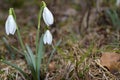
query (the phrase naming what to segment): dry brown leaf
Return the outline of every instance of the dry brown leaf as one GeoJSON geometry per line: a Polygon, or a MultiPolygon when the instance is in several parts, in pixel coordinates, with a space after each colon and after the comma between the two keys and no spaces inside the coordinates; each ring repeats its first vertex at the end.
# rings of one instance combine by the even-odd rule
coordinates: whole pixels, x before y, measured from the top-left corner
{"type": "Polygon", "coordinates": [[[100,59],[100,61],[101,65],[107,68],[111,73],[115,73],[120,71],[120,54],[108,52],[104,52],[106,53],[103,53],[100,59]]]}
{"type": "Polygon", "coordinates": [[[55,62],[53,60],[49,65],[48,67],[50,71],[54,71],[55,69],[55,62]]]}

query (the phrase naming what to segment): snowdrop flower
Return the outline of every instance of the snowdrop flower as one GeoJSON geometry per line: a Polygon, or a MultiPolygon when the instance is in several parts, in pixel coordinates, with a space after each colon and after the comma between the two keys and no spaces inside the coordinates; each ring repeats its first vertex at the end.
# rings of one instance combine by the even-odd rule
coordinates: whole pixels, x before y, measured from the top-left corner
{"type": "Polygon", "coordinates": [[[47,26],[49,26],[53,24],[54,20],[53,15],[50,10],[46,7],[44,7],[43,12],[43,19],[47,26]]]}
{"type": "Polygon", "coordinates": [[[48,44],[51,45],[52,43],[52,35],[49,30],[47,30],[44,35],[43,40],[44,44],[48,44]]]}
{"type": "Polygon", "coordinates": [[[116,2],[116,6],[119,6],[120,4],[120,0],[117,0],[116,2]]]}
{"type": "Polygon", "coordinates": [[[12,34],[13,36],[16,30],[16,23],[12,15],[9,15],[6,21],[5,26],[5,30],[7,35],[12,34]]]}

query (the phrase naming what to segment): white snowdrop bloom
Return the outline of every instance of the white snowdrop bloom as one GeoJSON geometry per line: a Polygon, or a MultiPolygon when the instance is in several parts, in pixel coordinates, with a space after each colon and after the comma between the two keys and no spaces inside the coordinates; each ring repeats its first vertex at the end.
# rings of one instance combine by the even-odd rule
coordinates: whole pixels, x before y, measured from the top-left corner
{"type": "Polygon", "coordinates": [[[50,10],[46,7],[44,7],[43,12],[43,19],[47,26],[49,26],[53,24],[54,20],[53,15],[50,10]]]}
{"type": "Polygon", "coordinates": [[[116,0],[116,6],[119,6],[120,4],[120,0],[116,0]]]}
{"type": "Polygon", "coordinates": [[[17,28],[16,23],[12,15],[9,15],[6,21],[5,26],[5,30],[7,35],[12,34],[13,36],[16,30],[16,26],[17,28]]]}
{"type": "Polygon", "coordinates": [[[50,31],[48,30],[47,30],[44,35],[43,38],[43,40],[44,44],[48,44],[51,45],[52,43],[52,35],[50,31]]]}

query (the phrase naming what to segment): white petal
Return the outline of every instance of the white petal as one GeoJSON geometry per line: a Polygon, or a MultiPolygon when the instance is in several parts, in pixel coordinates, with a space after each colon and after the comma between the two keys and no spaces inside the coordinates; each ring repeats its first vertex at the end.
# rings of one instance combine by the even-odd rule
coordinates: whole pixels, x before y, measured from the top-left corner
{"type": "Polygon", "coordinates": [[[49,30],[47,30],[44,35],[43,40],[44,44],[48,44],[51,45],[52,43],[52,35],[49,30]]]}
{"type": "Polygon", "coordinates": [[[7,35],[9,35],[9,17],[8,17],[5,24],[5,30],[7,35]]]}
{"type": "Polygon", "coordinates": [[[15,26],[11,34],[14,35],[16,30],[16,28],[15,26]]]}
{"type": "Polygon", "coordinates": [[[13,16],[10,16],[10,20],[9,27],[9,32],[10,34],[14,34],[16,30],[16,24],[14,19],[13,16]]]}
{"type": "Polygon", "coordinates": [[[43,41],[45,45],[47,42],[46,34],[44,34],[43,41]]]}
{"type": "Polygon", "coordinates": [[[52,44],[52,35],[49,30],[47,31],[48,37],[48,44],[52,44]]]}
{"type": "Polygon", "coordinates": [[[46,7],[43,9],[43,19],[47,26],[49,26],[53,24],[54,20],[53,15],[50,10],[46,7]]]}

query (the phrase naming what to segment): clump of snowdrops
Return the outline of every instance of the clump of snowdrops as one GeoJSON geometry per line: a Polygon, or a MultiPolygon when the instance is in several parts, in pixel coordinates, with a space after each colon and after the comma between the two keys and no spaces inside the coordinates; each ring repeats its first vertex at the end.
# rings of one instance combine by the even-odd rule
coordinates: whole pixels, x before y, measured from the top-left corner
{"type": "MultiPolygon", "coordinates": [[[[54,23],[54,19],[53,15],[49,9],[47,7],[45,2],[43,1],[42,0],[40,10],[38,16],[38,23],[36,38],[36,50],[34,54],[33,52],[29,45],[24,43],[20,33],[20,31],[16,21],[16,16],[13,8],[10,8],[9,11],[9,15],[6,21],[5,26],[5,30],[7,35],[12,35],[17,34],[18,38],[22,51],[18,51],[20,50],[18,49],[17,48],[12,46],[13,49],[19,52],[22,52],[23,57],[24,56],[30,71],[31,71],[31,73],[33,80],[40,80],[40,73],[41,65],[41,61],[43,58],[45,51],[44,53],[44,49],[45,47],[43,46],[49,45],[53,47],[53,51],[52,49],[51,54],[48,60],[48,64],[47,62],[48,65],[50,61],[53,55],[53,54],[56,50],[56,49],[60,43],[61,41],[61,40],[57,42],[58,43],[54,46],[52,42],[53,38],[51,33],[49,29],[49,25],[50,26],[54,23]],[[45,28],[45,32],[42,34],[40,34],[40,30],[41,24],[40,25],[41,19],[43,19],[46,25],[44,28],[45,28]]],[[[31,80],[31,79],[28,75],[28,74],[24,72],[21,68],[14,64],[9,62],[8,60],[2,59],[1,61],[6,64],[11,66],[16,69],[23,75],[26,80],[31,80]]]]}

